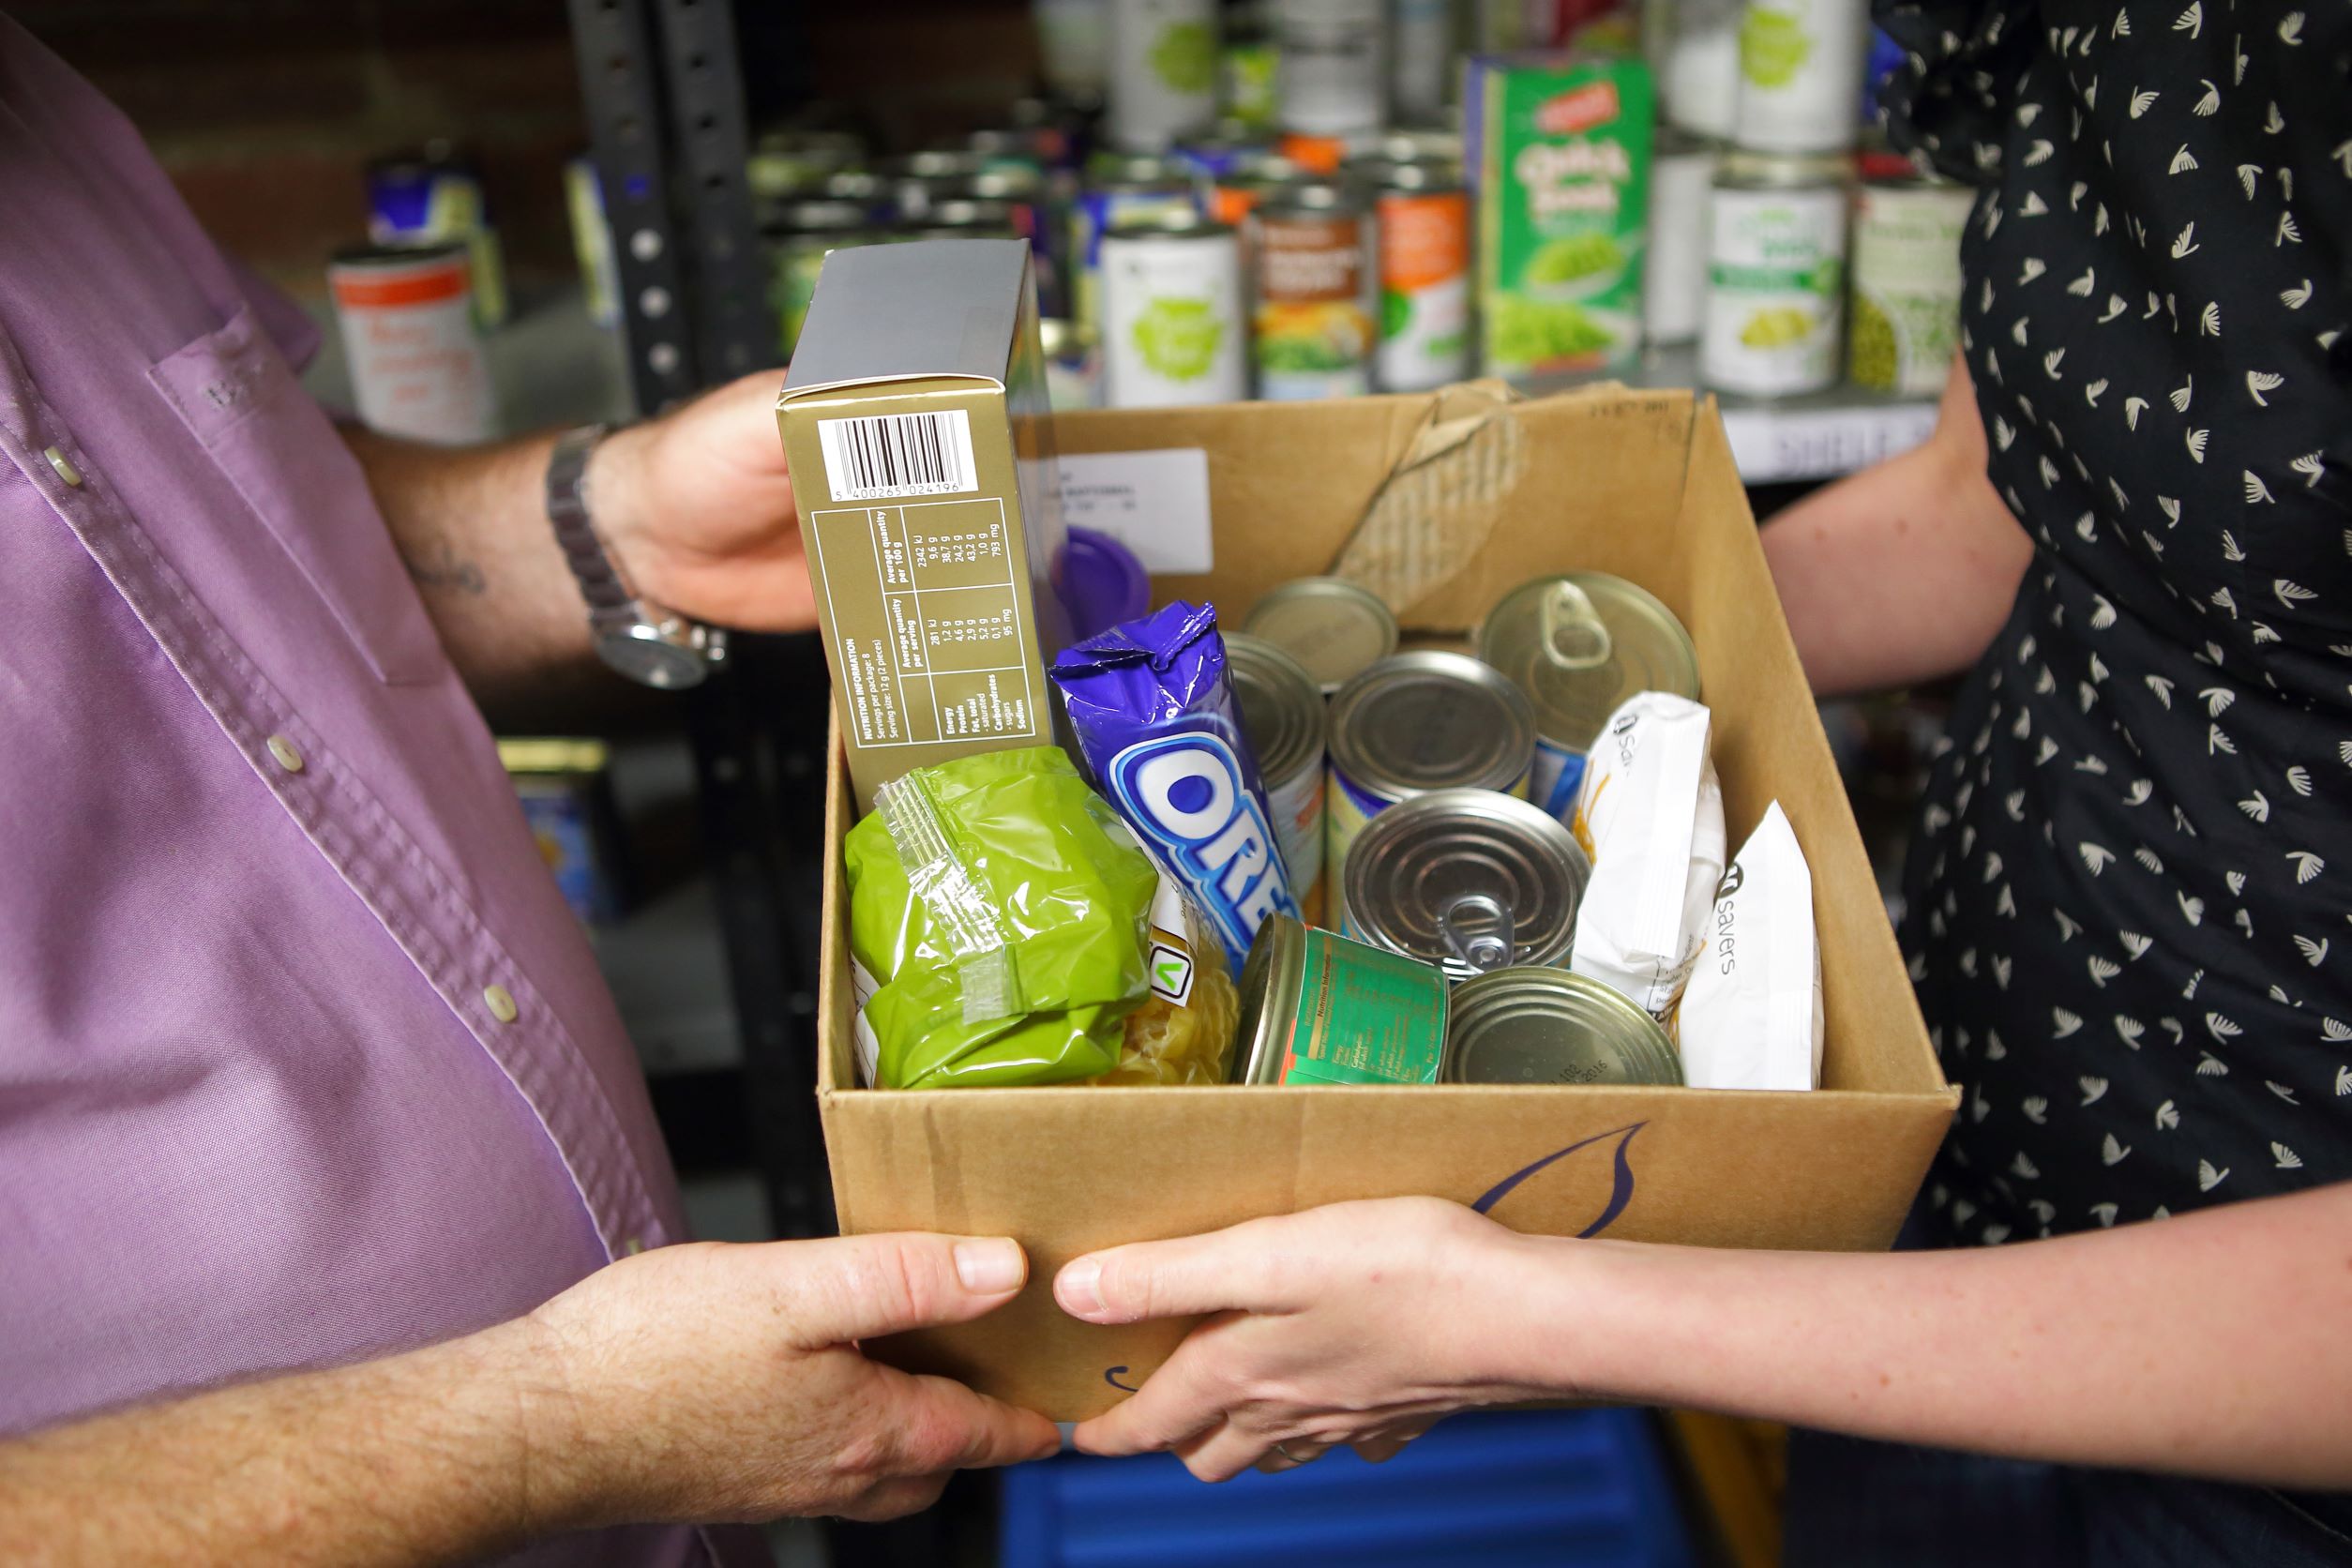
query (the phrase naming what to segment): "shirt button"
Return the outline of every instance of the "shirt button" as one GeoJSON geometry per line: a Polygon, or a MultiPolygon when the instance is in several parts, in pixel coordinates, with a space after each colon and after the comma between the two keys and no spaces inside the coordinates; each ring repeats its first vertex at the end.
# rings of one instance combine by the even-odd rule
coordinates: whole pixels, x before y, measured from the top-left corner
{"type": "Polygon", "coordinates": [[[502,986],[494,984],[486,988],[482,993],[485,1003],[492,1017],[501,1023],[512,1022],[518,1016],[519,1009],[510,992],[502,986]]]}
{"type": "Polygon", "coordinates": [[[79,488],[83,482],[83,475],[56,445],[46,447],[43,454],[60,479],[69,487],[79,488]]]}
{"type": "Polygon", "coordinates": [[[282,769],[290,773],[298,773],[304,770],[305,761],[297,748],[282,734],[271,734],[266,741],[266,746],[271,755],[282,769]]]}

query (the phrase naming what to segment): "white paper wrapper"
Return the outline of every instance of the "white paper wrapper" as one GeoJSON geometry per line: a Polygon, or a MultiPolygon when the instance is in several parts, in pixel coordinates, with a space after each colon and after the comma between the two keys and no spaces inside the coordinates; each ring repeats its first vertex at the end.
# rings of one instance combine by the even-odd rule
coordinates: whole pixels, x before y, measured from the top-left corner
{"type": "Polygon", "coordinates": [[[1621,703],[1594,742],[1571,825],[1594,867],[1578,915],[1571,968],[1623,992],[1668,1025],[1701,944],[1726,853],[1720,787],[1709,755],[1710,714],[1707,707],[1673,694],[1641,693],[1621,703]]]}
{"type": "Polygon", "coordinates": [[[1710,922],[1704,952],[1688,984],[1679,1021],[1685,1081],[1694,1088],[1802,1090],[1817,1086],[1823,1048],[1824,1019],[1820,959],[1813,912],[1809,869],[1786,814],[1774,801],[1726,873],[1710,922]]]}

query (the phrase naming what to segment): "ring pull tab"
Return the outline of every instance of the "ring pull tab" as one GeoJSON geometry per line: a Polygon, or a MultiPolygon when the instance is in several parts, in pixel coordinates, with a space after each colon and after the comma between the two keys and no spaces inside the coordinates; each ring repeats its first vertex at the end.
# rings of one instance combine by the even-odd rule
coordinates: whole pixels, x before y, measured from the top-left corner
{"type": "Polygon", "coordinates": [[[1470,894],[1460,897],[1438,913],[1439,931],[1454,956],[1479,973],[1512,966],[1515,954],[1515,914],[1509,903],[1486,894],[1470,894]],[[1460,918],[1467,912],[1476,917],[1467,922],[1460,918]]]}
{"type": "Polygon", "coordinates": [[[1587,593],[1574,582],[1561,579],[1551,585],[1539,601],[1538,625],[1538,649],[1545,661],[1561,671],[1590,670],[1606,663],[1613,653],[1613,639],[1587,593]]]}

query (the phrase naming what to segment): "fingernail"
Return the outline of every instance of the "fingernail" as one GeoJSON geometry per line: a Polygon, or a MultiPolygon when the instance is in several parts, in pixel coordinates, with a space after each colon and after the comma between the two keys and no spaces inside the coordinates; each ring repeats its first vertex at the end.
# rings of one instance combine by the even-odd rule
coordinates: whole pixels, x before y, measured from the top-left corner
{"type": "Polygon", "coordinates": [[[1022,1284],[1026,1272],[1024,1256],[1018,1245],[1008,1239],[957,1242],[953,1248],[954,1262],[960,1282],[967,1290],[978,1294],[994,1294],[1017,1289],[1022,1284]]]}
{"type": "Polygon", "coordinates": [[[1061,1271],[1056,1283],[1056,1293],[1065,1309],[1075,1316],[1091,1316],[1102,1314],[1107,1309],[1099,1287],[1102,1266],[1098,1259],[1089,1257],[1074,1260],[1061,1271]]]}

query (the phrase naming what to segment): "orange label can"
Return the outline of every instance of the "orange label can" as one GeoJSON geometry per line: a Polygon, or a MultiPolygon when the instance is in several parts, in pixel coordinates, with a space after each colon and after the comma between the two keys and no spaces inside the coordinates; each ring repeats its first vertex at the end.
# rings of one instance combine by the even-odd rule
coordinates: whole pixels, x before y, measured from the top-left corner
{"type": "Polygon", "coordinates": [[[1470,207],[1466,188],[1440,178],[1423,186],[1384,188],[1377,203],[1381,314],[1377,367],[1380,387],[1389,391],[1422,391],[1463,379],[1470,369],[1470,207]]]}

